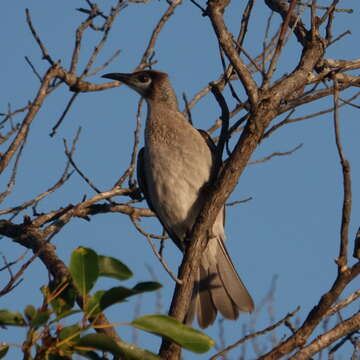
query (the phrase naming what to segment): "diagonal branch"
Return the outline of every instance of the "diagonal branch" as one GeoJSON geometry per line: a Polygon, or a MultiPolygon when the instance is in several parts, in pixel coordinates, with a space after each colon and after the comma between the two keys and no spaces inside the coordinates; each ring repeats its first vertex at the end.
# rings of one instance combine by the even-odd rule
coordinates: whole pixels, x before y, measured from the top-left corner
{"type": "Polygon", "coordinates": [[[327,332],[321,335],[314,340],[308,345],[299,350],[295,355],[290,358],[290,360],[305,360],[310,358],[310,357],[331,344],[342,337],[348,334],[358,330],[360,327],[360,312],[358,312],[349,318],[341,322],[333,328],[327,332]]]}
{"type": "Polygon", "coordinates": [[[28,112],[25,117],[15,138],[5,153],[1,158],[0,163],[0,175],[8,165],[15,153],[25,140],[32,122],[42,105],[47,95],[47,91],[50,86],[50,82],[54,77],[57,70],[57,66],[56,64],[48,70],[43,79],[40,87],[34,101],[29,108],[28,112]]]}
{"type": "Polygon", "coordinates": [[[350,164],[345,157],[342,146],[340,137],[339,114],[338,108],[339,96],[336,79],[334,79],[334,118],[335,140],[338,153],[342,169],[343,179],[343,187],[344,195],[342,211],[342,218],[340,236],[340,245],[339,256],[337,262],[340,272],[346,270],[347,266],[348,251],[349,231],[350,219],[352,203],[351,183],[350,164]]]}
{"type": "Polygon", "coordinates": [[[26,15],[26,19],[31,32],[39,46],[43,55],[43,59],[47,60],[50,64],[51,65],[53,66],[55,63],[50,56],[46,48],[36,31],[32,23],[30,12],[28,8],[25,9],[26,15]]]}
{"type": "Polygon", "coordinates": [[[228,5],[230,1],[218,0],[209,0],[208,2],[207,13],[210,19],[220,45],[221,46],[242,83],[249,98],[249,102],[254,110],[258,103],[258,87],[246,66],[241,59],[236,49],[233,45],[232,36],[228,31],[225,25],[223,17],[224,10],[228,5]]]}

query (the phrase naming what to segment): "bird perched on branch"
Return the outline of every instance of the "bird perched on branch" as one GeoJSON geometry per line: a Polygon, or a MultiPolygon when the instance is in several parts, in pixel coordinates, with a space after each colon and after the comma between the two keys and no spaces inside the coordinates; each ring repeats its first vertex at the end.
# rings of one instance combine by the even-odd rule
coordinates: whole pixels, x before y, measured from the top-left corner
{"type": "MultiPolygon", "coordinates": [[[[147,100],[148,109],[145,132],[145,146],[140,150],[138,158],[138,182],[150,208],[154,211],[168,234],[180,250],[184,251],[186,237],[190,232],[206,198],[204,190],[212,175],[215,161],[215,146],[205,132],[195,129],[187,120],[179,109],[177,99],[167,74],[159,71],[150,70],[126,74],[113,72],[102,77],[123,82],[147,100]]],[[[226,319],[237,319],[239,311],[251,312],[254,307],[252,299],[237,273],[224,244],[225,237],[224,228],[224,208],[222,208],[217,217],[197,271],[194,275],[194,288],[190,308],[186,320],[189,324],[196,313],[200,327],[205,328],[214,322],[218,310],[226,319]]]]}

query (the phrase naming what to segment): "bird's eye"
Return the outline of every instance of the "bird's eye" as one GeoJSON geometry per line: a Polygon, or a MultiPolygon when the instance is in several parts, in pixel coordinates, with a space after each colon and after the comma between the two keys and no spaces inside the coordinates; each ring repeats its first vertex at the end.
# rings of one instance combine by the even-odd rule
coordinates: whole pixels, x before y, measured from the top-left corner
{"type": "Polygon", "coordinates": [[[148,75],[140,75],[138,78],[139,81],[143,83],[147,83],[149,80],[150,79],[148,75]]]}

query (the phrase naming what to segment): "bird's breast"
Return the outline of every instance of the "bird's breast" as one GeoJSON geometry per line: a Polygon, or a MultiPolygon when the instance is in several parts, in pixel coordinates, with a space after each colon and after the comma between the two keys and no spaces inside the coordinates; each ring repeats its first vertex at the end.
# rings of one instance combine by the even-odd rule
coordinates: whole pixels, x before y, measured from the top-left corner
{"type": "Polygon", "coordinates": [[[173,230],[180,239],[184,238],[192,226],[202,205],[201,191],[209,180],[213,161],[211,151],[199,132],[187,123],[179,122],[179,124],[169,121],[170,124],[161,124],[154,121],[150,129],[148,125],[145,134],[145,174],[153,206],[157,214],[165,225],[173,230]]]}

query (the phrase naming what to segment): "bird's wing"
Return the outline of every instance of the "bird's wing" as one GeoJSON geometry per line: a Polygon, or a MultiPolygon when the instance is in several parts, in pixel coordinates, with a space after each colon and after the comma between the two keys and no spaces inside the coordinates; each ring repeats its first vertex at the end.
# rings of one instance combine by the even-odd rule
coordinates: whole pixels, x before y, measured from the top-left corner
{"type": "MultiPolygon", "coordinates": [[[[197,130],[203,138],[208,146],[215,160],[216,155],[217,157],[216,150],[217,149],[216,145],[210,136],[206,131],[201,129],[197,129],[197,130]]],[[[223,208],[223,224],[225,227],[225,220],[226,216],[225,211],[225,205],[223,208]]],[[[220,168],[221,169],[223,165],[221,165],[220,168]]]]}
{"type": "MultiPolygon", "coordinates": [[[[147,182],[145,172],[144,147],[139,150],[137,161],[137,179],[139,187],[145,198],[150,209],[156,214],[155,208],[152,204],[151,197],[148,190],[147,182]]],[[[159,216],[156,216],[169,236],[182,251],[184,250],[184,246],[180,240],[169,228],[167,228],[159,216]]]]}
{"type": "Polygon", "coordinates": [[[138,154],[137,163],[137,179],[139,187],[145,198],[147,202],[150,209],[154,212],[155,212],[153,205],[151,203],[150,196],[149,198],[148,192],[147,183],[144,171],[145,167],[144,160],[144,148],[145,147],[141,148],[138,154]]]}

